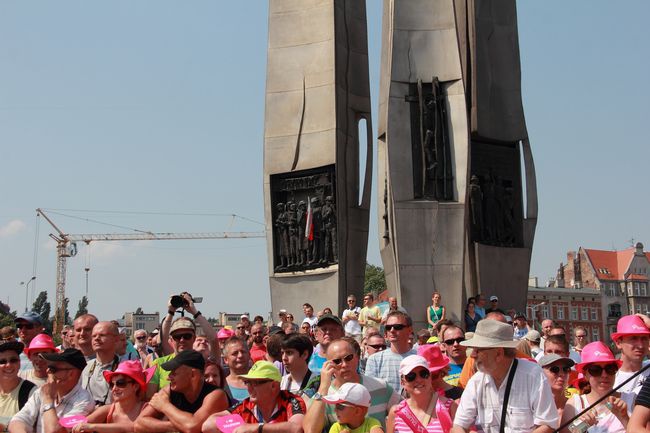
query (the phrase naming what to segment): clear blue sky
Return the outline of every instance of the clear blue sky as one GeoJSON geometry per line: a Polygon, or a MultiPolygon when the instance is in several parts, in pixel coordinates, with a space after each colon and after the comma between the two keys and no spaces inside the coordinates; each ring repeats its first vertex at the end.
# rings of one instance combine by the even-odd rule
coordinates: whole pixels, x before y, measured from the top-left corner
{"type": "MultiPolygon", "coordinates": [[[[268,2],[87,1],[29,2],[7,0],[0,3],[0,259],[0,298],[19,311],[24,308],[25,290],[18,284],[32,276],[36,223],[34,208],[201,214],[236,214],[263,221],[262,157],[268,2]]],[[[626,249],[631,238],[650,244],[646,174],[650,153],[646,128],[650,118],[650,58],[648,54],[650,3],[640,0],[621,3],[601,0],[518,2],[524,105],[537,170],[540,210],[531,273],[546,281],[569,250],[581,246],[626,249]]],[[[69,260],[67,292],[72,315],[85,289],[84,267],[89,265],[90,310],[109,320],[141,306],[147,311],[164,310],[167,295],[185,289],[205,297],[204,314],[215,315],[220,311],[261,313],[270,310],[265,239],[240,240],[109,243],[93,243],[89,257],[82,245],[78,256],[69,260]]],[[[128,227],[165,232],[223,231],[229,228],[230,217],[218,216],[129,214],[59,211],[63,213],[128,227]]],[[[53,303],[55,291],[55,252],[44,220],[39,225],[36,291],[47,290],[53,303]]],[[[368,13],[373,109],[376,115],[380,57],[381,1],[368,0],[368,13]]],[[[53,219],[68,233],[118,232],[123,230],[54,214],[53,219]]],[[[374,195],[368,260],[379,265],[374,195]]],[[[260,230],[260,224],[237,220],[231,230],[260,230]]]]}

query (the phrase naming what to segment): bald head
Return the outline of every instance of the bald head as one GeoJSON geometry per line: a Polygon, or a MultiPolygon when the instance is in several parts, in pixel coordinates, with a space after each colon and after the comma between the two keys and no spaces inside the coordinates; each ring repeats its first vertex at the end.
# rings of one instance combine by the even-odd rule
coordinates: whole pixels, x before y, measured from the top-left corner
{"type": "Polygon", "coordinates": [[[504,314],[501,313],[496,311],[492,311],[487,314],[485,318],[486,319],[498,321],[504,323],[508,323],[504,314]]]}

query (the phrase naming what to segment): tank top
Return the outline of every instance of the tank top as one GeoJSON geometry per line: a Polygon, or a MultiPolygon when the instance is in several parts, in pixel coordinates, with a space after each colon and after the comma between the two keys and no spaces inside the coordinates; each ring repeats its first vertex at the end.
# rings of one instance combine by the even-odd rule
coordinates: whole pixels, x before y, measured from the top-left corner
{"type": "MultiPolygon", "coordinates": [[[[426,428],[427,433],[449,433],[444,431],[442,427],[438,418],[432,416],[426,428]]],[[[403,421],[401,417],[395,415],[395,433],[411,433],[413,430],[403,421]]],[[[444,408],[449,412],[450,407],[453,401],[449,399],[444,403],[444,408]]],[[[398,405],[398,410],[402,408],[404,404],[407,406],[407,410],[410,410],[405,400],[398,405]]],[[[435,409],[434,414],[435,416],[435,409]]]]}
{"type": "MultiPolygon", "coordinates": [[[[609,412],[609,414],[602,419],[595,425],[588,428],[587,433],[625,433],[625,428],[613,413],[609,412]]],[[[579,412],[589,405],[585,395],[580,395],[574,394],[572,404],[576,407],[579,412]]],[[[627,404],[631,404],[626,399],[622,396],[623,400],[625,400],[627,404]]]]}
{"type": "Polygon", "coordinates": [[[197,398],[194,402],[188,402],[184,395],[184,394],[174,391],[170,391],[170,401],[174,406],[180,410],[191,413],[194,413],[201,408],[204,398],[210,393],[218,388],[215,386],[204,382],[203,386],[197,398]]]}

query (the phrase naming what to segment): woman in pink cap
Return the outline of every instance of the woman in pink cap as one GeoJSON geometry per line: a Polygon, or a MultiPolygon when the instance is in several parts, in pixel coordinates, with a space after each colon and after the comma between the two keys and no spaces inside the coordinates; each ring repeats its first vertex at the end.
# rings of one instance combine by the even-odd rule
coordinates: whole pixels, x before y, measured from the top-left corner
{"type": "Polygon", "coordinates": [[[408,393],[409,397],[396,406],[392,407],[387,418],[386,433],[407,433],[411,432],[418,433],[445,433],[450,431],[457,406],[454,401],[438,394],[433,387],[429,362],[424,357],[417,355],[411,355],[401,360],[400,367],[401,384],[404,390],[408,393]]]}
{"type": "MultiPolygon", "coordinates": [[[[594,403],[613,389],[616,373],[620,367],[621,361],[616,359],[610,350],[604,343],[597,341],[586,345],[582,351],[582,362],[576,365],[576,370],[584,375],[589,382],[591,393],[584,395],[574,395],[566,404],[562,417],[563,424],[587,407],[594,403]]],[[[588,433],[625,433],[630,413],[627,409],[632,407],[634,395],[627,393],[615,393],[593,409],[579,418],[589,425],[588,433]],[[607,402],[611,406],[611,410],[603,407],[607,402]]],[[[567,427],[562,432],[569,432],[567,427]]]]}
{"type": "Polygon", "coordinates": [[[147,384],[153,375],[156,366],[143,371],[139,360],[131,360],[120,363],[115,371],[103,371],[104,379],[109,383],[112,394],[112,401],[110,405],[101,406],[88,416],[88,421],[73,426],[72,433],[85,433],[89,432],[106,433],[125,433],[134,431],[134,422],[140,413],[144,404],[143,399],[146,393],[147,384]]]}

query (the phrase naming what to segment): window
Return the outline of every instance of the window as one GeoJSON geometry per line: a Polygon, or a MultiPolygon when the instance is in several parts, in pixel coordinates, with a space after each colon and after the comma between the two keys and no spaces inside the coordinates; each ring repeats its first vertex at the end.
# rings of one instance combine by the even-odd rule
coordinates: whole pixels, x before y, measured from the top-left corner
{"type": "Polygon", "coordinates": [[[631,284],[629,284],[627,290],[628,296],[633,296],[633,290],[631,284]]]}
{"type": "Polygon", "coordinates": [[[621,317],[621,308],[620,304],[616,303],[608,305],[608,316],[611,317],[621,317]]]}
{"type": "Polygon", "coordinates": [[[593,321],[597,321],[598,319],[598,315],[597,308],[593,308],[592,306],[591,311],[591,320],[593,321]]]}
{"type": "Polygon", "coordinates": [[[578,308],[576,307],[571,307],[571,320],[575,321],[578,320],[578,308]]]}
{"type": "Polygon", "coordinates": [[[641,310],[642,307],[641,304],[636,304],[636,309],[635,309],[637,314],[644,312],[644,311],[641,310]]]}
{"type": "Polygon", "coordinates": [[[581,307],[581,320],[585,321],[589,320],[589,309],[586,307],[581,307]]]}
{"type": "Polygon", "coordinates": [[[605,282],[604,286],[606,287],[606,295],[609,296],[614,297],[612,296],[617,296],[616,289],[616,287],[614,283],[609,283],[609,285],[608,286],[605,282]]]}
{"type": "Polygon", "coordinates": [[[634,285],[634,290],[635,296],[640,296],[640,287],[638,282],[635,282],[634,285]]]}
{"type": "Polygon", "coordinates": [[[592,330],[592,341],[596,341],[600,340],[599,330],[598,327],[593,327],[592,330]]]}
{"type": "Polygon", "coordinates": [[[563,320],[565,319],[564,312],[564,306],[558,306],[557,309],[557,319],[559,320],[563,320]]]}
{"type": "Polygon", "coordinates": [[[647,288],[646,283],[640,283],[640,292],[641,296],[647,296],[647,288]]]}
{"type": "Polygon", "coordinates": [[[549,312],[549,310],[548,305],[543,305],[541,309],[541,313],[543,318],[546,319],[551,319],[549,312]]]}

